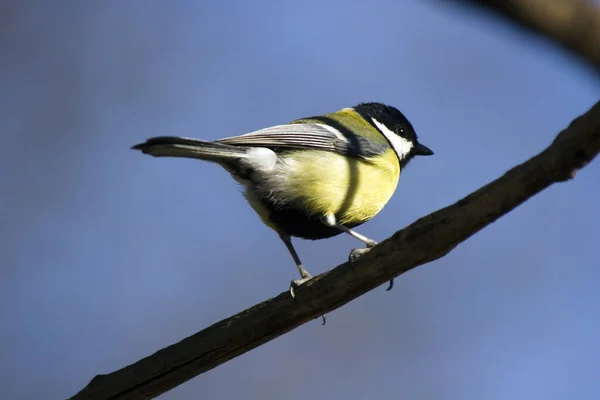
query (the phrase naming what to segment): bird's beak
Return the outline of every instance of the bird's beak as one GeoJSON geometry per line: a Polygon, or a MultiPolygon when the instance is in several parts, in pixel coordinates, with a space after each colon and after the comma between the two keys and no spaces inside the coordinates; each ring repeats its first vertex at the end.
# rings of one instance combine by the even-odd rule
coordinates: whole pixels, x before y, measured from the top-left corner
{"type": "Polygon", "coordinates": [[[415,155],[426,156],[433,155],[434,153],[432,150],[425,146],[419,143],[417,143],[414,149],[414,153],[415,155]]]}

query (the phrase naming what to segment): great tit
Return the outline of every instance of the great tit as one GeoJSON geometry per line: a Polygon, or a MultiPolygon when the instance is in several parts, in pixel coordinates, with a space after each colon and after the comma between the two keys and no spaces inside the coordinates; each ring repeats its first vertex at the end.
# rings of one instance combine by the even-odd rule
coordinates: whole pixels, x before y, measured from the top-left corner
{"type": "MultiPolygon", "coordinates": [[[[291,290],[311,278],[290,241],[292,236],[313,240],[327,238],[346,233],[365,243],[368,249],[378,243],[351,229],[371,219],[384,207],[395,191],[401,171],[415,155],[432,155],[433,151],[418,142],[414,128],[402,112],[391,106],[374,102],[364,103],[328,114],[301,119],[238,136],[211,141],[169,136],[154,137],[131,148],[156,157],[185,157],[215,162],[227,170],[244,187],[244,196],[266,225],[276,231],[290,253],[298,269],[301,279],[292,281],[291,290]]],[[[391,279],[388,291],[394,283],[391,279]]]]}

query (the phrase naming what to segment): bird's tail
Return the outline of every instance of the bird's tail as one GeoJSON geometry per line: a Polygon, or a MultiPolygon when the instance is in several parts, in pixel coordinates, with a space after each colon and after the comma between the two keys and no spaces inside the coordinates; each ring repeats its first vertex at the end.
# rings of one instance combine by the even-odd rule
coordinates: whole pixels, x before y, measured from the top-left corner
{"type": "Polygon", "coordinates": [[[234,146],[212,142],[180,137],[165,136],[151,138],[144,142],[133,146],[132,149],[142,151],[142,153],[151,155],[155,157],[175,157],[192,158],[216,162],[236,160],[246,157],[246,149],[242,147],[234,146]]]}

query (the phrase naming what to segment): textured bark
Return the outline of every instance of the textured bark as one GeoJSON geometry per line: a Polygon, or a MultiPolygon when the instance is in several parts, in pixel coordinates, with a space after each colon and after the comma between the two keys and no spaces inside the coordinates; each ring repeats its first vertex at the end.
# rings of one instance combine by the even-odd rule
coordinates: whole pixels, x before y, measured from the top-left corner
{"type": "Polygon", "coordinates": [[[573,121],[569,127],[561,132],[546,150],[512,169],[499,178],[457,202],[418,220],[395,234],[353,263],[345,263],[315,278],[296,290],[296,301],[286,292],[215,324],[183,340],[129,366],[107,375],[98,375],[72,399],[138,399],[155,397],[192,378],[277,337],[305,323],[339,307],[393,278],[415,267],[442,257],[468,238],[552,184],[569,180],[600,152],[600,101],[585,114],[573,121]]]}

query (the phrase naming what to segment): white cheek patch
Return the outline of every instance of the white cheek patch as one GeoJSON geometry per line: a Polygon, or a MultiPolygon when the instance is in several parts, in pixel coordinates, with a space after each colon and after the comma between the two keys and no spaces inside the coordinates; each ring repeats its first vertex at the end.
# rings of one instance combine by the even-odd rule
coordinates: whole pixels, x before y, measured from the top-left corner
{"type": "Polygon", "coordinates": [[[392,131],[385,125],[374,118],[371,120],[387,139],[390,142],[391,146],[396,153],[400,159],[404,159],[406,156],[412,149],[414,145],[413,143],[402,137],[392,131]]]}

